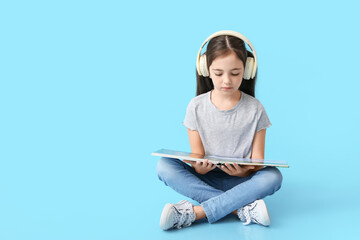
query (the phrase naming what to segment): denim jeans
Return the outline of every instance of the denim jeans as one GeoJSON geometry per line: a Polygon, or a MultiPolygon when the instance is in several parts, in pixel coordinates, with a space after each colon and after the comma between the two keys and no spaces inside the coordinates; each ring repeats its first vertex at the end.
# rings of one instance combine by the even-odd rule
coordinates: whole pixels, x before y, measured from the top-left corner
{"type": "Polygon", "coordinates": [[[179,193],[200,203],[204,210],[209,223],[213,223],[227,215],[233,211],[257,200],[272,194],[281,188],[282,176],[279,170],[275,167],[266,167],[253,173],[246,177],[241,177],[231,176],[219,169],[215,169],[203,175],[197,173],[192,167],[178,159],[161,157],[157,165],[157,171],[159,179],[167,185],[179,193]]]}

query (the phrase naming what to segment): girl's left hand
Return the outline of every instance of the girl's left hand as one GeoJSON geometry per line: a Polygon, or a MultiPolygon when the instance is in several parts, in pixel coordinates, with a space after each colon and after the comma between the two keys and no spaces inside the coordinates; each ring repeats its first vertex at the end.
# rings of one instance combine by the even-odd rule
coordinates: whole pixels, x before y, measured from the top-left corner
{"type": "Polygon", "coordinates": [[[235,163],[229,164],[231,163],[226,163],[219,168],[231,176],[247,177],[245,176],[247,176],[251,174],[251,173],[260,169],[264,167],[260,166],[246,165],[241,165],[241,166],[235,163]]]}

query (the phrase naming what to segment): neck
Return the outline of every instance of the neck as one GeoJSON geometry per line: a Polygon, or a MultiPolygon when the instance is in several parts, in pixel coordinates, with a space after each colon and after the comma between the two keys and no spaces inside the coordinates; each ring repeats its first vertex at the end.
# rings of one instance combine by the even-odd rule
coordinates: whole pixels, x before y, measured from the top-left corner
{"type": "Polygon", "coordinates": [[[212,102],[215,106],[217,108],[220,110],[227,110],[231,109],[239,102],[241,97],[241,93],[239,90],[237,91],[233,94],[229,95],[225,95],[220,93],[215,90],[212,90],[210,94],[210,98],[212,102]]]}
{"type": "Polygon", "coordinates": [[[211,97],[214,101],[215,98],[217,102],[238,102],[240,100],[241,96],[241,92],[238,90],[232,94],[224,94],[220,92],[215,89],[211,91],[211,97]]]}

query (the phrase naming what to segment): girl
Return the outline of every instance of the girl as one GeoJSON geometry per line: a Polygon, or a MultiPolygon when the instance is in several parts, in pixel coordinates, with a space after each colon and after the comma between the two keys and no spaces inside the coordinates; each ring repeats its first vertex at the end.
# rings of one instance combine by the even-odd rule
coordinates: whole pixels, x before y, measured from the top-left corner
{"type": "MultiPolygon", "coordinates": [[[[232,31],[220,31],[212,35],[204,42],[199,51],[197,61],[197,96],[189,102],[183,124],[187,129],[192,153],[196,153],[204,155],[258,159],[264,159],[265,136],[266,130],[271,124],[263,106],[254,96],[257,65],[256,58],[256,53],[251,43],[242,34],[232,31]],[[200,56],[202,48],[208,42],[206,53],[200,56]],[[246,50],[244,41],[248,44],[252,52],[246,50]]],[[[197,207],[185,199],[176,204],[166,204],[163,210],[160,221],[160,228],[165,230],[189,226],[196,220],[207,218],[208,222],[213,223],[231,213],[236,214],[241,221],[246,221],[245,226],[251,222],[266,226],[270,225],[270,218],[265,202],[261,199],[281,189],[282,175],[276,167],[268,167],[240,166],[236,164],[228,164],[218,167],[209,161],[198,162],[166,158],[161,158],[158,163],[157,168],[159,179],[179,193],[200,203],[197,207]]]]}

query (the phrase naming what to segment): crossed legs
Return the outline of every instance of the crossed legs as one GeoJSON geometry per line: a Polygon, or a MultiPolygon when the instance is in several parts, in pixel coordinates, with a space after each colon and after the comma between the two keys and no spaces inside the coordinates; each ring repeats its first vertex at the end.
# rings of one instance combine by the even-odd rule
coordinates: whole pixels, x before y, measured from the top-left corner
{"type": "Polygon", "coordinates": [[[275,192],[281,188],[282,176],[279,170],[274,167],[266,167],[244,178],[230,176],[221,171],[212,171],[204,175],[199,174],[190,166],[178,159],[164,158],[160,158],[157,167],[158,176],[161,181],[179,193],[200,203],[200,206],[195,206],[194,209],[197,219],[204,217],[204,213],[210,223],[215,222],[230,213],[258,199],[261,199],[275,192]]]}

